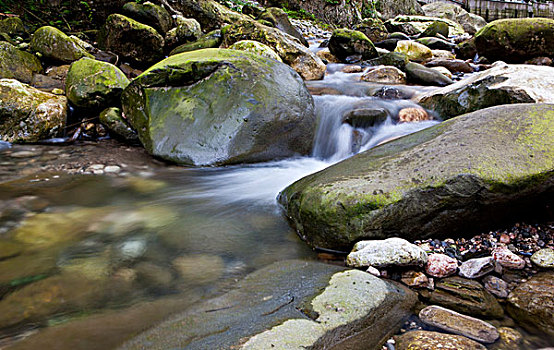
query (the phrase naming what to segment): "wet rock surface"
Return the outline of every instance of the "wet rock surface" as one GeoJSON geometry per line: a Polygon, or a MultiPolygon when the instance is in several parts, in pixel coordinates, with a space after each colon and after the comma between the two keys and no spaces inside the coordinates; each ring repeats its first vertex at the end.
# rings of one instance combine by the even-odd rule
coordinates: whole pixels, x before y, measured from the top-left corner
{"type": "Polygon", "coordinates": [[[412,331],[396,338],[396,349],[401,350],[419,350],[436,349],[438,348],[448,350],[485,350],[486,347],[477,342],[462,336],[428,331],[412,331]]]}

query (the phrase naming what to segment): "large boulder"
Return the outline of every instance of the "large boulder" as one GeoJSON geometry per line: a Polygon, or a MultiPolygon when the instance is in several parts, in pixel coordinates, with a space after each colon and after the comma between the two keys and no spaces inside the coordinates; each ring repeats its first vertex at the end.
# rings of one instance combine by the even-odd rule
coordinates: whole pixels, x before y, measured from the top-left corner
{"type": "Polygon", "coordinates": [[[410,16],[400,15],[386,21],[385,25],[389,32],[400,32],[409,35],[420,35],[430,26],[437,21],[446,23],[449,28],[449,36],[463,34],[464,32],[463,28],[456,22],[446,19],[440,19],[432,17],[420,16],[410,16]]]}
{"type": "Polygon", "coordinates": [[[242,40],[244,41],[239,41],[230,46],[229,49],[249,52],[265,57],[273,59],[277,61],[282,62],[281,58],[269,47],[257,41],[247,40],[242,40]]]}
{"type": "Polygon", "coordinates": [[[409,308],[415,303],[416,297],[409,289],[378,278],[364,272],[315,262],[289,260],[276,263],[250,274],[231,291],[217,298],[203,302],[191,310],[172,319],[124,344],[121,349],[167,349],[171,348],[202,349],[331,349],[378,349],[409,313],[409,308]]]}
{"type": "Polygon", "coordinates": [[[299,31],[292,25],[286,12],[279,8],[272,7],[267,9],[261,14],[259,18],[267,21],[273,25],[276,28],[298,39],[304,46],[308,47],[309,45],[307,41],[299,31]]]}
{"type": "Polygon", "coordinates": [[[365,18],[362,22],[354,27],[354,29],[366,35],[373,43],[381,41],[387,39],[389,34],[384,24],[380,19],[376,18],[365,18]]]}
{"type": "Polygon", "coordinates": [[[523,18],[521,19],[507,19],[497,20],[490,23],[475,34],[475,44],[480,55],[487,57],[490,61],[501,60],[511,63],[522,63],[527,60],[535,57],[544,56],[554,56],[554,19],[542,18],[523,18]]]}
{"type": "Polygon", "coordinates": [[[122,8],[123,14],[137,21],[150,26],[157,30],[161,35],[165,35],[172,27],[174,21],[168,11],[165,8],[148,1],[143,3],[131,2],[126,3],[122,8]]]}
{"type": "Polygon", "coordinates": [[[329,41],[329,49],[331,53],[341,61],[345,61],[348,56],[359,55],[362,60],[368,60],[377,57],[378,54],[372,42],[368,39],[366,35],[359,31],[344,29],[335,29],[329,41]]]}
{"type": "Polygon", "coordinates": [[[376,6],[376,10],[380,12],[383,18],[387,20],[395,17],[399,15],[422,15],[423,11],[421,6],[417,0],[382,0],[377,2],[376,6]]]}
{"type": "Polygon", "coordinates": [[[552,88],[554,81],[554,68],[544,66],[522,65],[508,65],[502,62],[498,62],[491,69],[475,74],[468,78],[455,83],[447,87],[427,93],[419,97],[419,103],[428,108],[434,110],[443,118],[447,119],[458,115],[501,104],[528,103],[538,102],[543,103],[554,103],[554,92],[552,88]]]}
{"type": "Polygon", "coordinates": [[[43,58],[57,62],[70,63],[84,57],[94,58],[92,56],[72,39],[68,36],[56,28],[49,26],[45,26],[36,30],[31,40],[30,47],[32,51],[40,53],[43,58]]]}
{"type": "Polygon", "coordinates": [[[469,13],[458,5],[446,2],[435,2],[427,4],[422,7],[424,14],[428,17],[444,18],[456,22],[461,25],[466,32],[472,35],[482,28],[488,23],[480,16],[469,13]]]}
{"type": "Polygon", "coordinates": [[[237,22],[248,18],[248,17],[231,10],[214,0],[180,0],[176,2],[172,2],[172,5],[183,14],[186,18],[193,18],[197,20],[205,31],[211,31],[220,28],[225,24],[237,22]]]}
{"type": "Polygon", "coordinates": [[[132,126],[137,130],[144,146],[152,154],[179,163],[195,165],[208,165],[263,161],[300,154],[307,154],[311,149],[315,125],[313,101],[301,78],[289,67],[277,61],[246,52],[222,49],[205,49],[171,56],[155,65],[133,81],[122,94],[123,109],[132,126]]]}
{"type": "Polygon", "coordinates": [[[352,244],[362,239],[380,239],[396,236],[411,240],[470,234],[480,229],[487,229],[521,218],[543,214],[553,198],[554,140],[554,104],[523,104],[499,106],[464,115],[411,135],[395,140],[354,156],[317,173],[308,176],[294,183],[281,192],[279,200],[300,236],[316,247],[344,250],[349,250],[352,244]]]}
{"type": "Polygon", "coordinates": [[[35,142],[40,140],[58,136],[62,133],[65,125],[68,109],[67,99],[63,96],[59,96],[40,91],[30,86],[15,80],[9,79],[0,79],[0,137],[2,141],[13,142],[35,142]]]}
{"type": "Polygon", "coordinates": [[[551,337],[554,337],[554,272],[544,272],[533,277],[526,282],[520,285],[509,294],[507,307],[508,313],[521,325],[529,331],[533,333],[541,332],[546,334],[551,337]]]}
{"type": "Polygon", "coordinates": [[[164,39],[155,29],[125,16],[118,14],[113,14],[108,17],[104,26],[99,36],[99,46],[105,50],[109,50],[133,62],[142,67],[145,67],[159,61],[163,56],[164,39]]]}
{"type": "Polygon", "coordinates": [[[222,30],[223,38],[223,42],[222,46],[228,47],[238,41],[245,40],[251,40],[258,41],[272,48],[281,58],[285,63],[289,65],[296,71],[306,80],[317,80],[322,79],[326,70],[325,64],[314,53],[304,46],[297,40],[291,36],[277,29],[266,26],[254,21],[249,20],[245,20],[223,28],[222,30]]]}
{"type": "Polygon", "coordinates": [[[41,63],[37,57],[29,53],[19,50],[14,46],[6,42],[0,42],[0,78],[15,79],[25,83],[29,83],[32,81],[34,73],[40,73],[42,69],[41,63]]]}
{"type": "Polygon", "coordinates": [[[79,107],[86,108],[102,109],[114,103],[118,104],[120,96],[124,88],[129,84],[129,80],[121,70],[112,64],[87,58],[83,58],[71,65],[66,78],[66,94],[69,100],[75,105],[79,107]]]}

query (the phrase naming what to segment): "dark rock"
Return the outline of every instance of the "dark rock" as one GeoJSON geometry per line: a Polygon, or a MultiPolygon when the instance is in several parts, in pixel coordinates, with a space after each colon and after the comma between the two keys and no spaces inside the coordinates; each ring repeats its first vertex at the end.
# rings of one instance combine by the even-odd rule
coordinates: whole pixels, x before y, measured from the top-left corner
{"type": "Polygon", "coordinates": [[[141,23],[143,23],[157,30],[161,35],[165,35],[173,26],[173,21],[168,11],[164,8],[148,1],[143,3],[131,2],[126,3],[122,8],[123,14],[141,23]]]}
{"type": "Polygon", "coordinates": [[[166,51],[173,49],[178,46],[198,40],[202,35],[200,24],[194,19],[188,19],[180,16],[176,18],[177,26],[174,28],[168,31],[164,39],[166,48],[165,46],[166,51]]]}
{"type": "Polygon", "coordinates": [[[370,60],[366,61],[365,64],[372,66],[393,66],[403,71],[404,71],[406,66],[409,62],[408,58],[405,54],[396,52],[391,52],[386,54],[370,60]]]}
{"type": "Polygon", "coordinates": [[[31,83],[34,74],[42,72],[42,67],[40,61],[36,56],[26,52],[18,50],[16,47],[7,42],[0,42],[0,78],[15,79],[25,83],[31,83]]]}
{"type": "Polygon", "coordinates": [[[354,27],[355,30],[361,32],[367,36],[373,43],[381,41],[387,39],[389,34],[386,28],[381,20],[377,18],[365,18],[362,22],[354,27]]]}
{"type": "Polygon", "coordinates": [[[443,50],[452,51],[455,47],[456,45],[446,40],[435,37],[426,37],[424,36],[420,38],[416,41],[428,47],[433,50],[443,50]]]}
{"type": "Polygon", "coordinates": [[[410,62],[405,66],[406,74],[407,72],[408,81],[424,85],[444,86],[452,84],[453,82],[452,80],[441,73],[437,71],[414,62],[410,62]]]}
{"type": "Polygon", "coordinates": [[[442,21],[434,21],[425,29],[421,35],[423,37],[436,37],[438,33],[439,34],[445,37],[449,37],[449,28],[448,24],[442,21]]]}
{"type": "Polygon", "coordinates": [[[475,41],[472,37],[472,39],[464,41],[456,45],[454,49],[457,58],[464,59],[464,60],[469,59],[474,59],[477,53],[477,49],[475,45],[475,41]]]}
{"type": "Polygon", "coordinates": [[[105,110],[100,113],[99,119],[102,124],[113,134],[129,142],[134,142],[138,141],[138,136],[136,132],[131,128],[123,117],[120,109],[113,107],[105,110]]]}
{"type": "Polygon", "coordinates": [[[372,42],[363,33],[356,31],[345,29],[336,29],[333,33],[329,41],[329,49],[334,56],[343,61],[349,56],[354,55],[361,55],[362,59],[366,60],[374,58],[378,56],[377,52],[372,42]]]}
{"type": "Polygon", "coordinates": [[[425,67],[445,67],[450,71],[454,73],[458,72],[465,73],[473,73],[474,71],[470,64],[462,60],[454,59],[455,60],[441,59],[433,59],[425,63],[425,67]]]}
{"type": "Polygon", "coordinates": [[[272,26],[298,39],[304,46],[309,47],[309,45],[307,41],[299,31],[292,25],[286,12],[279,8],[272,7],[267,9],[258,17],[269,22],[273,25],[272,26]]]}
{"type": "Polygon", "coordinates": [[[197,40],[193,42],[186,43],[179,46],[172,50],[169,55],[174,55],[180,53],[209,48],[216,48],[220,46],[222,42],[221,30],[215,30],[202,36],[197,40]]]}

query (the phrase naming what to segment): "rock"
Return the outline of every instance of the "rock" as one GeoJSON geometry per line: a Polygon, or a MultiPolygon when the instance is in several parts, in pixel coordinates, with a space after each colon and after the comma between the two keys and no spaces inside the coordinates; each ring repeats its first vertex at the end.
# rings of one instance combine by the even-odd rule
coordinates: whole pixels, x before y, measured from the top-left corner
{"type": "Polygon", "coordinates": [[[193,42],[183,44],[172,50],[169,55],[174,55],[180,53],[209,48],[215,48],[219,47],[222,42],[222,36],[220,30],[215,30],[202,36],[197,40],[193,42]]]}
{"type": "Polygon", "coordinates": [[[362,75],[360,79],[363,81],[371,82],[375,82],[387,84],[406,84],[406,74],[399,69],[393,66],[378,66],[371,69],[362,75]]]}
{"type": "Polygon", "coordinates": [[[421,108],[417,108],[412,107],[408,108],[404,108],[399,111],[398,116],[399,122],[418,122],[423,121],[430,120],[434,119],[423,109],[421,108]]]}
{"type": "Polygon", "coordinates": [[[341,61],[336,57],[332,54],[328,48],[324,48],[316,52],[316,55],[325,63],[340,63],[341,61]]]}
{"type": "Polygon", "coordinates": [[[515,269],[523,269],[525,266],[525,261],[520,257],[512,252],[505,246],[501,245],[496,248],[492,251],[492,256],[496,263],[506,268],[515,269]]]}
{"type": "Polygon", "coordinates": [[[435,327],[450,333],[461,335],[480,342],[489,344],[493,343],[499,338],[499,334],[496,328],[488,323],[475,318],[452,311],[438,306],[433,305],[422,309],[419,313],[419,317],[421,321],[430,326],[435,327]]]}
{"type": "Polygon", "coordinates": [[[123,119],[122,112],[119,108],[112,107],[106,109],[100,113],[99,119],[102,124],[113,134],[129,142],[134,142],[138,141],[138,135],[133,129],[128,126],[127,122],[123,119]]]}
{"type": "Polygon", "coordinates": [[[536,215],[544,203],[549,201],[547,174],[554,166],[554,127],[554,104],[520,104],[494,107],[463,116],[356,155],[317,173],[307,176],[284,189],[279,196],[279,201],[301,237],[314,246],[333,249],[349,249],[353,243],[363,239],[380,239],[392,235],[411,240],[439,237],[445,235],[467,234],[478,227],[494,228],[492,221],[501,220],[508,222],[516,216],[536,215]],[[536,181],[525,181],[533,176],[537,176],[536,181]],[[474,130],[490,131],[477,134],[474,130]],[[517,188],[511,187],[516,183],[520,184],[517,188]],[[494,197],[494,206],[489,202],[494,197]],[[533,162],[529,163],[532,154],[533,162]]]}
{"type": "Polygon", "coordinates": [[[449,35],[449,27],[447,23],[440,21],[434,21],[422,32],[421,36],[424,37],[436,37],[438,33],[439,34],[444,37],[448,37],[449,35]]]}
{"type": "Polygon", "coordinates": [[[426,108],[436,111],[442,118],[447,119],[462,114],[501,104],[528,103],[549,103],[554,102],[554,92],[549,88],[554,82],[554,67],[549,67],[525,65],[508,65],[501,62],[496,62],[491,69],[473,75],[461,81],[444,88],[424,94],[419,97],[419,103],[426,108]],[[542,79],[529,79],[538,76],[542,79]]]}
{"type": "Polygon", "coordinates": [[[161,35],[165,35],[173,26],[173,21],[168,11],[164,8],[148,1],[143,3],[131,2],[126,3],[122,8],[123,14],[141,23],[143,23],[157,30],[161,35]]]}
{"type": "Polygon", "coordinates": [[[438,21],[446,23],[449,27],[449,31],[448,36],[460,35],[464,33],[464,29],[457,23],[447,19],[438,19],[433,17],[419,16],[412,16],[400,15],[386,21],[385,25],[389,32],[401,32],[411,36],[414,35],[420,35],[434,22],[438,21]]]}
{"type": "Polygon", "coordinates": [[[384,24],[380,19],[376,18],[365,18],[362,22],[354,27],[355,30],[360,32],[364,34],[373,43],[381,41],[387,39],[389,34],[384,24]]]}
{"type": "Polygon", "coordinates": [[[146,67],[160,60],[163,56],[164,38],[154,30],[156,29],[119,14],[112,14],[106,20],[106,22],[99,34],[98,43],[102,49],[111,51],[134,63],[140,67],[146,67]]]}
{"type": "Polygon", "coordinates": [[[534,253],[531,257],[531,261],[538,266],[544,268],[553,268],[554,266],[554,249],[550,248],[544,248],[534,253]]]}
{"type": "Polygon", "coordinates": [[[488,24],[475,34],[475,44],[480,55],[487,57],[491,61],[502,60],[511,63],[521,63],[529,59],[540,56],[551,56],[554,51],[554,19],[542,18],[519,18],[515,19],[503,19],[494,21],[488,24]]]}
{"type": "Polygon", "coordinates": [[[452,80],[441,73],[417,63],[413,62],[409,62],[405,68],[407,74],[408,80],[414,83],[425,85],[429,85],[444,86],[452,84],[453,82],[452,80]]]}
{"type": "Polygon", "coordinates": [[[187,43],[194,42],[202,37],[202,33],[200,24],[194,19],[190,18],[185,18],[180,16],[176,18],[177,25],[174,29],[169,30],[165,36],[165,43],[166,49],[173,49],[179,46],[187,43]]]}
{"type": "Polygon", "coordinates": [[[220,256],[214,255],[192,255],[180,256],[172,261],[173,266],[183,280],[188,285],[204,285],[216,282],[216,281],[222,277],[225,267],[224,261],[220,256]]]}
{"type": "Polygon", "coordinates": [[[399,41],[394,51],[397,52],[402,53],[406,55],[410,61],[414,61],[421,62],[426,60],[432,58],[432,54],[431,49],[419,43],[412,41],[399,41]]]}
{"type": "Polygon", "coordinates": [[[23,250],[23,245],[17,242],[13,242],[3,239],[1,244],[0,247],[0,261],[7,259],[12,258],[20,254],[23,250]]]}
{"type": "Polygon", "coordinates": [[[307,41],[299,31],[292,25],[286,12],[279,8],[274,7],[270,7],[265,10],[259,17],[258,19],[262,19],[268,21],[274,27],[282,31],[283,32],[292,36],[299,40],[304,46],[309,47],[309,45],[307,41]]]}
{"type": "Polygon", "coordinates": [[[519,349],[522,344],[524,339],[521,333],[515,329],[506,327],[501,327],[497,329],[499,333],[500,337],[499,341],[491,346],[491,349],[496,350],[504,350],[519,349]]]}
{"type": "Polygon", "coordinates": [[[452,73],[446,68],[441,66],[437,66],[439,67],[432,67],[430,68],[442,74],[450,79],[454,78],[453,77],[452,73]]]}
{"type": "Polygon", "coordinates": [[[161,266],[148,262],[139,262],[134,268],[136,272],[136,277],[139,283],[140,283],[150,290],[166,290],[171,287],[173,280],[173,276],[170,270],[161,266]]]}
{"type": "Polygon", "coordinates": [[[486,276],[483,280],[484,288],[492,294],[499,298],[507,298],[509,291],[509,287],[507,283],[503,280],[497,277],[493,276],[486,276]]]}
{"type": "Polygon", "coordinates": [[[171,56],[152,67],[137,78],[125,89],[122,96],[123,110],[131,125],[138,132],[141,142],[150,153],[165,159],[185,164],[208,165],[263,161],[300,154],[306,154],[311,150],[314,130],[314,116],[313,101],[303,82],[295,72],[280,62],[246,52],[221,49],[206,49],[171,56]],[[176,67],[187,74],[174,74],[176,67]],[[183,139],[182,134],[190,135],[183,139]]]}
{"type": "Polygon", "coordinates": [[[40,62],[36,56],[23,51],[18,50],[16,47],[7,42],[0,42],[0,78],[15,79],[25,83],[31,83],[34,74],[42,72],[42,67],[40,62]]]}
{"type": "Polygon", "coordinates": [[[288,261],[275,263],[249,275],[239,283],[235,289],[215,299],[208,300],[146,332],[123,345],[121,349],[137,349],[147,347],[151,349],[185,348],[190,349],[264,349],[268,348],[283,349],[322,348],[326,347],[365,348],[376,348],[395,331],[415,301],[415,295],[406,288],[380,279],[364,272],[314,262],[288,261]]]}
{"type": "Polygon", "coordinates": [[[59,30],[50,26],[45,26],[36,30],[32,37],[30,47],[33,52],[39,52],[44,59],[51,60],[57,62],[70,63],[85,57],[93,58],[94,57],[78,45],[75,41],[59,30]]]}
{"type": "Polygon", "coordinates": [[[474,279],[481,277],[493,271],[494,271],[494,261],[492,257],[485,257],[472,259],[466,261],[461,264],[459,272],[460,276],[467,278],[474,279]]]}
{"type": "Polygon", "coordinates": [[[456,59],[455,55],[450,51],[444,50],[432,50],[433,58],[431,59],[436,60],[434,59],[441,60],[452,60],[456,59]]]}
{"type": "Polygon", "coordinates": [[[434,277],[443,278],[451,275],[456,273],[458,266],[457,259],[448,256],[444,254],[429,254],[426,266],[426,273],[434,277]]]}
{"type": "Polygon", "coordinates": [[[7,18],[0,20],[0,32],[5,33],[10,36],[25,36],[26,32],[24,24],[20,17],[7,17],[7,18]]]}
{"type": "Polygon", "coordinates": [[[123,89],[129,85],[129,80],[121,70],[112,64],[87,58],[82,58],[72,64],[67,74],[65,90],[68,98],[74,105],[84,108],[99,109],[103,109],[114,104],[118,104],[123,89]]]}
{"type": "Polygon", "coordinates": [[[469,59],[473,60],[476,57],[477,53],[477,49],[475,45],[475,41],[473,37],[472,39],[467,40],[460,43],[456,45],[454,49],[457,58],[464,59],[469,59]]]}
{"type": "Polygon", "coordinates": [[[402,274],[401,281],[405,284],[410,287],[418,288],[423,287],[427,288],[431,285],[431,281],[429,279],[424,273],[417,271],[407,271],[403,273],[402,274]]]}
{"type": "Polygon", "coordinates": [[[521,284],[512,291],[508,298],[507,310],[511,317],[527,330],[532,333],[542,332],[554,338],[554,273],[550,272],[543,272],[534,276],[526,282],[521,284]]]}
{"type": "Polygon", "coordinates": [[[553,64],[553,60],[548,57],[537,57],[526,61],[525,64],[537,65],[548,66],[552,66],[553,64]]]}
{"type": "Polygon", "coordinates": [[[361,241],[355,244],[352,251],[347,257],[346,264],[353,267],[361,267],[372,266],[377,268],[391,266],[402,266],[417,265],[422,266],[426,264],[427,260],[427,255],[424,250],[413,244],[401,238],[390,238],[385,240],[365,241],[361,241]]]}
{"type": "Polygon", "coordinates": [[[406,66],[409,62],[408,58],[405,54],[396,52],[391,52],[373,59],[366,62],[369,66],[393,66],[401,70],[404,70],[406,66]]]}
{"type": "Polygon", "coordinates": [[[471,35],[475,34],[479,30],[487,24],[483,18],[477,15],[471,14],[459,6],[455,4],[444,2],[436,2],[427,4],[422,7],[425,16],[448,19],[456,22],[461,25],[464,30],[471,35]]]}
{"type": "Polygon", "coordinates": [[[479,317],[494,318],[502,318],[504,314],[503,309],[494,297],[484,289],[482,285],[473,280],[469,280],[458,277],[449,277],[436,282],[434,291],[423,291],[419,294],[431,304],[437,304],[450,309],[466,314],[479,317]]]}
{"type": "Polygon", "coordinates": [[[373,126],[381,123],[385,121],[388,117],[387,111],[383,108],[368,108],[360,107],[352,110],[343,115],[343,122],[348,124],[356,128],[364,128],[373,126]]]}
{"type": "MultiPolygon", "coordinates": [[[[385,50],[389,51],[393,51],[396,47],[398,42],[403,40],[405,39],[392,38],[390,39],[386,39],[375,43],[376,48],[385,50]]],[[[410,40],[409,38],[406,40],[410,40]]]]}
{"type": "Polygon", "coordinates": [[[224,24],[233,23],[244,20],[249,20],[250,18],[229,9],[225,6],[215,1],[209,0],[181,0],[177,3],[172,3],[173,6],[183,14],[186,18],[193,18],[197,20],[205,31],[212,31],[221,28],[224,24]]]}
{"type": "Polygon", "coordinates": [[[486,347],[474,341],[459,335],[454,335],[428,331],[411,331],[399,336],[395,337],[396,342],[395,350],[426,350],[431,349],[454,350],[486,350],[486,347]]]}
{"type": "Polygon", "coordinates": [[[280,56],[282,60],[300,74],[304,80],[317,80],[322,79],[326,70],[326,67],[321,60],[314,53],[294,39],[277,29],[264,26],[254,21],[241,21],[229,26],[225,27],[222,31],[224,39],[222,46],[227,47],[238,41],[245,40],[251,40],[258,41],[272,48],[280,56]]]}
{"type": "Polygon", "coordinates": [[[340,70],[344,73],[360,73],[364,71],[360,65],[346,65],[340,70]]]}
{"type": "Polygon", "coordinates": [[[67,99],[63,96],[58,96],[48,93],[42,92],[30,86],[11,79],[0,79],[0,140],[8,142],[34,142],[44,139],[55,137],[61,134],[65,125],[68,109],[67,99]]]}
{"type": "Polygon", "coordinates": [[[446,40],[440,38],[434,37],[421,37],[416,40],[416,43],[417,42],[424,45],[432,50],[445,50],[452,51],[456,46],[456,45],[446,40]]]}
{"type": "Polygon", "coordinates": [[[421,6],[417,1],[413,0],[404,0],[398,1],[388,0],[379,1],[376,5],[376,9],[381,15],[385,19],[390,19],[395,17],[399,15],[420,15],[424,13],[421,6]]]}
{"type": "Polygon", "coordinates": [[[466,62],[462,60],[454,59],[433,59],[425,63],[425,67],[443,67],[447,68],[450,72],[473,73],[474,71],[472,67],[466,62]]]}
{"type": "Polygon", "coordinates": [[[228,48],[230,49],[249,52],[268,58],[273,59],[277,61],[282,62],[281,58],[269,47],[257,41],[247,40],[243,40],[235,43],[228,48]]]}
{"type": "Polygon", "coordinates": [[[345,61],[348,56],[360,55],[363,60],[371,59],[377,57],[377,52],[372,42],[361,32],[347,29],[335,29],[329,41],[329,49],[331,53],[341,61],[345,61]]]}

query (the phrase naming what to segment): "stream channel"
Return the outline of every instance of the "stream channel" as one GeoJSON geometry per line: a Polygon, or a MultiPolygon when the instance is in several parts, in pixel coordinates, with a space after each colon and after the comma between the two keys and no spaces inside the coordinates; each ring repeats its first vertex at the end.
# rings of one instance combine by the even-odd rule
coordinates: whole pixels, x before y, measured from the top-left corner
{"type": "MultiPolygon", "coordinates": [[[[1,183],[0,242],[7,249],[0,252],[0,348],[108,349],[115,347],[131,336],[158,323],[173,313],[182,311],[194,303],[229,290],[237,280],[256,269],[283,259],[317,259],[317,254],[298,238],[275,201],[279,191],[300,178],[381,143],[435,125],[437,121],[398,123],[390,118],[376,125],[356,128],[342,122],[343,115],[359,107],[383,108],[390,116],[396,116],[401,108],[418,106],[409,99],[388,99],[365,96],[370,92],[388,90],[381,85],[359,82],[360,73],[342,74],[340,65],[329,66],[329,74],[324,81],[307,83],[311,90],[332,89],[342,95],[314,95],[318,121],[318,127],[312,156],[282,160],[259,164],[216,168],[193,168],[162,166],[132,174],[122,171],[117,174],[87,175],[47,172],[45,164],[64,157],[71,158],[72,147],[39,145],[25,146],[0,144],[1,183]]],[[[398,86],[404,95],[410,96],[429,88],[412,86],[398,86]]]]}

